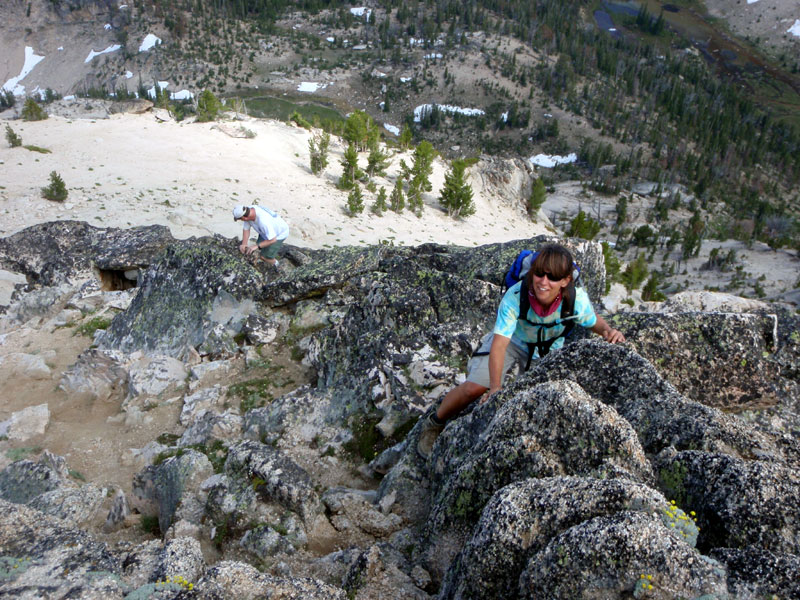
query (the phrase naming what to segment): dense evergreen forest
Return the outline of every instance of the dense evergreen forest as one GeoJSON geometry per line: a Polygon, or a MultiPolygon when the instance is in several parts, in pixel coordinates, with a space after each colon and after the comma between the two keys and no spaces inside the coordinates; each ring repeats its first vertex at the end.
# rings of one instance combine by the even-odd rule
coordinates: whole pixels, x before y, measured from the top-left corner
{"type": "MultiPolygon", "coordinates": [[[[481,151],[520,155],[540,147],[554,151],[564,150],[557,123],[533,123],[526,99],[542,93],[555,106],[587,120],[601,136],[586,137],[580,148],[579,176],[600,192],[617,193],[642,179],[685,186],[703,208],[722,201],[730,218],[721,225],[720,236],[748,235],[777,245],[797,245],[798,182],[800,178],[800,117],[788,118],[766,104],[756,104],[752,87],[716,74],[712,65],[688,50],[688,43],[667,30],[661,16],[643,12],[623,20],[626,35],[613,36],[594,25],[591,16],[601,3],[577,0],[380,0],[369,3],[369,17],[359,19],[350,12],[352,4],[326,0],[144,0],[141,7],[163,20],[184,42],[184,47],[220,63],[220,76],[243,66],[243,57],[209,43],[209,30],[226,35],[219,22],[240,22],[236,39],[258,34],[288,38],[311,55],[321,46],[318,39],[281,28],[277,23],[288,13],[307,13],[309,17],[370,42],[370,49],[358,57],[364,73],[375,64],[406,64],[413,59],[406,41],[413,37],[422,48],[434,48],[445,56],[440,68],[473,43],[470,34],[480,32],[513,38],[543,58],[534,64],[515,60],[517,55],[485,50],[486,62],[498,71],[498,81],[482,83],[495,100],[486,104],[486,118],[447,124],[453,120],[433,111],[415,126],[417,136],[435,140],[435,133],[445,131],[452,145],[464,131],[478,132],[481,151]],[[736,229],[743,220],[752,223],[744,234],[736,229]],[[616,143],[599,141],[602,135],[616,143]]],[[[387,103],[399,99],[390,82],[381,82],[387,103]]],[[[403,119],[413,125],[410,112],[403,119]]],[[[348,63],[328,63],[331,68],[348,63]]]]}

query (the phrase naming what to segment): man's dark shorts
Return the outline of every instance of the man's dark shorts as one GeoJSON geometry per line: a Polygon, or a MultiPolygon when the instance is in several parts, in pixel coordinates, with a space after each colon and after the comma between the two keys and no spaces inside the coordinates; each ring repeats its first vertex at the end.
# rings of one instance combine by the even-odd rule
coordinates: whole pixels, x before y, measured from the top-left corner
{"type": "MultiPolygon", "coordinates": [[[[266,259],[273,259],[277,258],[279,251],[283,244],[284,240],[277,240],[265,248],[260,248],[259,250],[262,257],[266,259]]],[[[256,243],[263,241],[259,235],[256,243]]]]}

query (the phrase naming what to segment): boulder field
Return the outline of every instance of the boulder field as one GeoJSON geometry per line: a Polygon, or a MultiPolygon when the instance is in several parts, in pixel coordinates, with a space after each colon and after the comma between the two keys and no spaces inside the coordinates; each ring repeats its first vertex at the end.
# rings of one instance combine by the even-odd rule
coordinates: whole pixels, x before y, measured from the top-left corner
{"type": "MultiPolygon", "coordinates": [[[[0,268],[16,282],[0,317],[0,350],[13,333],[84,322],[99,311],[110,319],[63,372],[51,373],[49,354],[29,348],[1,352],[0,367],[20,378],[52,377],[63,397],[81,397],[90,410],[112,406],[109,422],[132,428],[165,407],[175,409],[162,434],[134,452],[139,466],[127,486],[77,478],[69,460],[45,447],[17,456],[21,441],[40,439],[53,417],[47,398],[33,397],[2,424],[0,484],[0,596],[19,598],[248,598],[671,599],[800,598],[800,390],[800,317],[789,307],[748,302],[746,312],[703,311],[672,300],[649,311],[605,315],[628,339],[614,346],[582,331],[483,403],[448,423],[426,461],[415,452],[421,421],[445,391],[463,380],[467,358],[494,321],[503,274],[518,252],[556,239],[543,237],[471,248],[441,245],[340,247],[322,251],[286,246],[279,271],[240,256],[236,240],[212,237],[175,240],[163,226],[116,230],[67,221],[41,224],[0,240],[0,268]],[[298,382],[285,374],[293,368],[309,376],[298,382]],[[150,534],[124,535],[148,524],[150,534]]],[[[581,282],[598,308],[605,285],[604,259],[598,243],[562,238],[582,267],[581,282]]]]}

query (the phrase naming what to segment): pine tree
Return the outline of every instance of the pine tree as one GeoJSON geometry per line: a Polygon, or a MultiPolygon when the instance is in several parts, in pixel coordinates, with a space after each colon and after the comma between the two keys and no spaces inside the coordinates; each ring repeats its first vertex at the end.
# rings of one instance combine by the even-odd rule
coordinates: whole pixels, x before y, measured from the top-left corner
{"type": "Polygon", "coordinates": [[[378,192],[376,199],[371,208],[372,212],[380,216],[388,209],[387,204],[387,194],[385,189],[382,185],[378,192]]]}
{"type": "Polygon", "coordinates": [[[401,148],[405,150],[409,148],[413,138],[411,130],[407,123],[403,125],[403,128],[399,137],[399,143],[401,148]]]}
{"type": "Polygon", "coordinates": [[[358,153],[355,145],[351,143],[346,149],[340,162],[343,171],[338,183],[338,187],[343,190],[351,189],[357,180],[361,177],[362,173],[358,167],[358,153]]]}
{"type": "Polygon", "coordinates": [[[197,104],[197,122],[206,122],[216,120],[222,110],[222,105],[218,98],[214,95],[212,91],[205,89],[199,96],[197,104]]]}
{"type": "Polygon", "coordinates": [[[698,256],[701,247],[703,235],[705,227],[698,209],[693,214],[689,221],[688,225],[686,229],[682,243],[682,258],[685,260],[693,256],[698,256]]]}
{"type": "Polygon", "coordinates": [[[330,140],[330,133],[324,132],[320,135],[315,135],[310,138],[308,142],[310,155],[310,166],[312,173],[318,176],[322,174],[328,163],[328,151],[330,140]]]}
{"type": "Polygon", "coordinates": [[[390,196],[390,207],[392,211],[399,213],[403,211],[405,207],[405,198],[402,186],[402,179],[398,178],[390,196]]]}
{"type": "Polygon", "coordinates": [[[429,142],[423,141],[417,146],[412,157],[413,162],[410,173],[411,177],[409,182],[408,199],[409,209],[413,211],[417,216],[421,216],[423,205],[423,193],[432,189],[432,185],[430,181],[430,176],[433,170],[432,163],[436,155],[436,151],[429,142]]]}
{"type": "Polygon", "coordinates": [[[6,133],[6,138],[11,148],[22,146],[22,140],[20,136],[14,132],[10,125],[6,124],[5,135],[6,133]]]}
{"type": "Polygon", "coordinates": [[[601,229],[601,224],[581,210],[570,222],[570,227],[567,233],[568,236],[573,237],[579,237],[583,239],[590,240],[594,238],[601,229]]]}
{"type": "Polygon", "coordinates": [[[35,121],[44,120],[48,118],[47,114],[41,106],[32,98],[25,99],[26,100],[21,113],[21,118],[26,121],[35,121]]]}
{"type": "Polygon", "coordinates": [[[361,213],[364,210],[363,195],[360,187],[356,182],[348,195],[347,206],[348,213],[351,217],[361,213]]]}
{"type": "Polygon", "coordinates": [[[367,161],[367,172],[370,177],[374,177],[376,175],[384,175],[390,163],[389,159],[389,155],[381,150],[379,139],[376,137],[369,140],[369,153],[367,161]]]}
{"type": "Polygon", "coordinates": [[[42,196],[46,199],[53,201],[62,202],[67,199],[68,193],[65,183],[57,172],[52,171],[50,175],[50,184],[46,187],[42,188],[42,196]]]}
{"type": "Polygon", "coordinates": [[[533,182],[530,196],[528,202],[528,213],[531,219],[535,222],[537,219],[537,215],[546,198],[546,190],[545,185],[541,178],[537,178],[533,182]]]}
{"type": "Polygon", "coordinates": [[[354,144],[359,151],[366,151],[370,140],[379,136],[379,132],[372,118],[360,109],[350,114],[345,123],[342,137],[351,144],[354,144]]]}
{"type": "Polygon", "coordinates": [[[647,260],[645,254],[641,252],[633,262],[630,262],[622,274],[620,279],[630,294],[633,289],[637,289],[645,280],[648,274],[647,260]]]}
{"type": "Polygon", "coordinates": [[[449,171],[445,176],[444,185],[440,193],[439,201],[443,208],[447,210],[449,216],[456,218],[460,218],[467,217],[475,213],[475,207],[473,201],[473,191],[470,185],[466,181],[465,177],[466,163],[462,160],[454,160],[449,171]]]}

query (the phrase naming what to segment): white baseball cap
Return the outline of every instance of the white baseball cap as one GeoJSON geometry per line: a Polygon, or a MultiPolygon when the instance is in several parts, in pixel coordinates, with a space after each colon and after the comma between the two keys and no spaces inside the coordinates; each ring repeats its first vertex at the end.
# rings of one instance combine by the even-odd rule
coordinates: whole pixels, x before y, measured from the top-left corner
{"type": "Polygon", "coordinates": [[[234,220],[240,219],[246,215],[248,211],[248,207],[240,205],[236,205],[233,210],[233,216],[234,220]]]}

